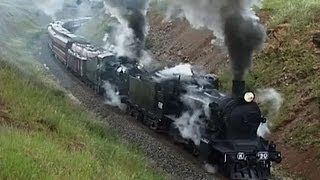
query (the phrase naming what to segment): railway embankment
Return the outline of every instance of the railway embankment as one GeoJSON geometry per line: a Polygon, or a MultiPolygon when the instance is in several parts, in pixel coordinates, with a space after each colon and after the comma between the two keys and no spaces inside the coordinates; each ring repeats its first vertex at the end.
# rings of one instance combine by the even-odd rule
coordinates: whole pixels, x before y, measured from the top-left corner
{"type": "Polygon", "coordinates": [[[8,0],[0,0],[0,7],[1,18],[0,23],[0,144],[0,179],[98,179],[164,179],[164,175],[155,168],[147,165],[145,156],[140,149],[129,143],[124,143],[111,128],[108,123],[90,112],[77,101],[72,100],[51,74],[45,69],[49,68],[38,62],[31,49],[32,39],[38,36],[50,21],[45,15],[35,9],[32,1],[8,0]]]}

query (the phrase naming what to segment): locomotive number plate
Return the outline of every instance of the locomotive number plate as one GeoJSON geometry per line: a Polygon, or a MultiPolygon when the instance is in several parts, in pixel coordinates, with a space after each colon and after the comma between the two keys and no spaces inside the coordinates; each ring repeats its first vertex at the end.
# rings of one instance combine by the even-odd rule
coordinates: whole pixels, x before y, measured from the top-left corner
{"type": "Polygon", "coordinates": [[[246,157],[245,153],[241,152],[240,152],[238,153],[237,154],[237,159],[240,160],[245,160],[246,158],[246,157]]]}
{"type": "Polygon", "coordinates": [[[259,152],[258,151],[257,156],[259,159],[260,160],[267,160],[269,157],[269,153],[267,152],[259,152]]]}

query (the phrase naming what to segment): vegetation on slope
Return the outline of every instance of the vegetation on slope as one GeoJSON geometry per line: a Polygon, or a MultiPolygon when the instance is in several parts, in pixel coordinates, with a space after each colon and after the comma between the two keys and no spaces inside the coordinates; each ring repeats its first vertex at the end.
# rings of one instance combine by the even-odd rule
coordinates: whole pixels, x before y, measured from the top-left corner
{"type": "Polygon", "coordinates": [[[29,39],[41,30],[41,25],[44,25],[44,22],[48,22],[48,17],[39,12],[34,12],[34,8],[31,3],[19,0],[14,1],[6,0],[1,0],[0,3],[0,42],[0,50],[1,56],[13,63],[19,67],[25,67],[20,70],[30,71],[35,64],[31,61],[27,60],[26,56],[31,56],[31,53],[29,53],[27,47],[29,42],[24,42],[29,39]]]}
{"type": "Polygon", "coordinates": [[[297,127],[292,133],[293,139],[291,143],[302,145],[317,145],[320,149],[320,132],[313,129],[320,129],[320,122],[316,119],[319,112],[320,85],[319,76],[320,65],[319,58],[320,58],[318,50],[312,43],[312,37],[314,32],[320,29],[320,1],[315,0],[301,1],[267,0],[264,5],[266,9],[270,9],[272,14],[269,27],[270,27],[268,44],[265,50],[257,56],[254,64],[255,69],[249,74],[254,86],[259,87],[268,85],[278,87],[285,98],[285,102],[280,114],[275,123],[275,127],[281,127],[292,121],[298,120],[297,127]],[[311,111],[307,115],[300,111],[311,111]]]}
{"type": "Polygon", "coordinates": [[[319,10],[320,2],[317,0],[292,0],[288,1],[282,0],[265,0],[263,3],[263,8],[271,10],[272,14],[271,18],[269,22],[269,26],[272,27],[277,26],[277,25],[285,22],[289,22],[291,24],[292,28],[295,28],[294,32],[295,31],[303,31],[305,27],[309,25],[317,22],[317,19],[315,19],[316,15],[319,15],[319,10]]]}
{"type": "MultiPolygon", "coordinates": [[[[0,121],[0,179],[29,179],[33,178],[40,179],[52,178],[63,179],[94,179],[98,178],[107,179],[161,179],[161,176],[151,169],[146,167],[144,158],[137,148],[121,144],[113,131],[109,129],[107,124],[100,121],[95,117],[87,112],[82,108],[73,104],[65,97],[64,92],[46,87],[33,76],[26,76],[10,65],[3,65],[0,70],[0,90],[1,104],[4,104],[9,114],[8,117],[0,121]]],[[[6,64],[1,60],[1,64],[6,64]]]]}
{"type": "Polygon", "coordinates": [[[122,144],[113,131],[109,128],[107,123],[103,122],[69,99],[63,91],[55,89],[52,85],[42,82],[51,78],[45,75],[41,64],[37,63],[29,50],[31,38],[41,31],[42,24],[37,21],[37,14],[32,11],[32,3],[18,0],[13,1],[1,0],[0,5],[1,20],[0,36],[1,40],[0,51],[0,156],[0,179],[164,179],[159,173],[146,165],[143,154],[134,146],[122,144]]]}
{"type": "MultiPolygon", "coordinates": [[[[319,50],[312,43],[312,37],[315,32],[320,30],[320,1],[316,0],[292,0],[288,1],[284,0],[265,0],[260,14],[262,18],[267,19],[268,31],[268,38],[267,43],[263,51],[256,55],[252,69],[249,73],[247,80],[251,89],[267,87],[273,87],[280,91],[284,98],[284,103],[278,115],[273,119],[273,128],[278,129],[286,126],[288,129],[286,142],[306,148],[313,146],[319,147],[320,153],[320,131],[317,130],[320,128],[319,116],[320,96],[320,64],[319,60],[320,56],[319,50]]],[[[223,82],[230,82],[231,78],[230,74],[225,72],[221,75],[223,82]]],[[[231,84],[223,83],[226,88],[231,84]]]]}

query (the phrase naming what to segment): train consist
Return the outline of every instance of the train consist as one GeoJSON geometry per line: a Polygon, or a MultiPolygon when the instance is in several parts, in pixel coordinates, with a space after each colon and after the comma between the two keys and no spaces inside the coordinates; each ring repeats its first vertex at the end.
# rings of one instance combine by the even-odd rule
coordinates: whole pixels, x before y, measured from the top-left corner
{"type": "Polygon", "coordinates": [[[114,92],[122,104],[126,104],[126,111],[149,127],[156,131],[168,134],[178,142],[185,144],[194,154],[205,158],[209,164],[219,166],[219,171],[231,179],[268,179],[271,175],[271,166],[272,162],[280,163],[282,155],[276,149],[276,145],[256,135],[260,123],[267,123],[258,106],[254,101],[255,95],[251,92],[245,92],[245,83],[241,81],[233,81],[232,95],[227,95],[218,91],[218,82],[217,77],[210,75],[201,75],[191,72],[179,72],[171,73],[169,68],[158,71],[148,72],[136,60],[129,57],[118,57],[116,53],[95,47],[82,38],[71,33],[76,27],[81,26],[88,18],[53,22],[48,27],[49,39],[48,44],[53,53],[59,61],[79,78],[84,81],[98,93],[103,94],[107,97],[111,96],[105,88],[106,81],[115,87],[114,92]]]}

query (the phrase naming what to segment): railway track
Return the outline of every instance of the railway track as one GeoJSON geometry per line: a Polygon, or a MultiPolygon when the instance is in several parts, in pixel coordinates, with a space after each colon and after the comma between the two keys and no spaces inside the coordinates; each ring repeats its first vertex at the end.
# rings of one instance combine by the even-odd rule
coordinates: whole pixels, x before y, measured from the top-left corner
{"type": "Polygon", "coordinates": [[[104,100],[101,96],[96,95],[94,91],[88,87],[81,81],[63,67],[62,63],[55,59],[47,45],[48,34],[43,33],[40,37],[36,38],[33,45],[34,53],[40,63],[45,64],[48,70],[56,79],[61,87],[65,89],[81,102],[82,105],[99,116],[103,119],[109,119],[110,126],[118,132],[124,142],[138,145],[143,150],[150,165],[163,170],[165,174],[167,174],[168,179],[191,179],[189,180],[198,179],[223,179],[223,177],[219,175],[215,176],[210,174],[205,171],[201,162],[179,146],[175,145],[165,136],[158,134],[144,126],[140,123],[135,121],[132,117],[126,115],[120,110],[114,107],[105,105],[104,100]]]}

